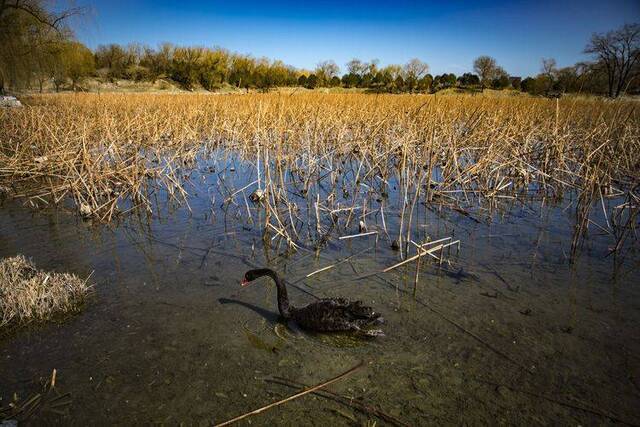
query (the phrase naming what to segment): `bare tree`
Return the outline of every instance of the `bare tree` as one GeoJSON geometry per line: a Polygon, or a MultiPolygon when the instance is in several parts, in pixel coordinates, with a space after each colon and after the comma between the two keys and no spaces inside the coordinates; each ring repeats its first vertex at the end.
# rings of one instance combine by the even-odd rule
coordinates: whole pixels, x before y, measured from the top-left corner
{"type": "Polygon", "coordinates": [[[107,68],[110,70],[118,68],[124,68],[124,65],[126,54],[123,48],[117,44],[112,44],[108,45],[99,45],[95,51],[97,66],[107,68]]]}
{"type": "Polygon", "coordinates": [[[487,86],[493,80],[496,75],[497,67],[497,63],[495,59],[489,56],[481,56],[476,58],[474,62],[474,71],[479,75],[481,82],[483,88],[487,86]]]}
{"type": "Polygon", "coordinates": [[[413,58],[404,66],[405,78],[409,79],[410,78],[418,80],[428,73],[429,69],[429,65],[416,58],[413,58]]]}
{"type": "Polygon", "coordinates": [[[373,75],[377,73],[378,71],[379,60],[377,59],[373,59],[368,63],[364,63],[365,72],[373,75]]]}
{"type": "Polygon", "coordinates": [[[317,65],[315,73],[320,81],[324,84],[328,84],[330,80],[334,77],[338,75],[340,69],[337,65],[333,60],[328,60],[318,63],[317,65]]]}
{"type": "Polygon", "coordinates": [[[359,76],[364,73],[366,66],[362,61],[356,58],[354,58],[346,64],[347,71],[349,74],[353,74],[359,76]]]}
{"type": "Polygon", "coordinates": [[[585,48],[584,52],[595,56],[597,63],[606,71],[608,83],[608,93],[609,97],[615,98],[625,91],[628,85],[631,81],[640,71],[640,24],[627,24],[617,30],[609,32],[605,34],[593,34],[589,43],[585,48]]]}
{"type": "Polygon", "coordinates": [[[553,79],[555,74],[557,70],[557,64],[555,59],[553,58],[543,58],[541,62],[541,72],[545,75],[549,77],[551,79],[553,79]]]}
{"type": "Polygon", "coordinates": [[[557,66],[555,58],[542,58],[541,63],[541,74],[547,78],[547,85],[546,92],[550,91],[555,81],[557,73],[557,66]]]}
{"type": "Polygon", "coordinates": [[[427,74],[429,69],[429,65],[416,58],[412,58],[408,63],[404,65],[403,70],[404,77],[403,75],[404,82],[411,93],[417,86],[419,81],[423,76],[427,74]]]}

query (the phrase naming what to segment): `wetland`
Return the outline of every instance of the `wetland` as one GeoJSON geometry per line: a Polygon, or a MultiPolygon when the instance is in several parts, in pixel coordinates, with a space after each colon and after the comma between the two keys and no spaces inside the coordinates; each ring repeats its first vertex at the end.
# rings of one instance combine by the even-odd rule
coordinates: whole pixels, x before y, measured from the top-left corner
{"type": "Polygon", "coordinates": [[[84,94],[35,96],[24,101],[25,108],[2,112],[0,132],[0,257],[24,255],[41,268],[90,277],[93,292],[79,314],[0,330],[0,418],[83,425],[99,418],[113,423],[216,424],[266,405],[338,375],[363,362],[361,369],[327,389],[385,413],[385,417],[312,393],[241,421],[264,425],[459,424],[471,419],[480,424],[639,424],[640,391],[640,276],[637,231],[640,208],[640,117],[635,102],[580,99],[489,98],[466,96],[315,94],[188,95],[84,94]],[[246,289],[239,286],[245,270],[267,266],[284,276],[294,305],[336,295],[361,300],[384,315],[386,336],[368,340],[344,334],[311,334],[279,318],[274,285],[264,279],[246,289]],[[54,370],[56,396],[64,396],[63,405],[49,393],[54,370]]]}

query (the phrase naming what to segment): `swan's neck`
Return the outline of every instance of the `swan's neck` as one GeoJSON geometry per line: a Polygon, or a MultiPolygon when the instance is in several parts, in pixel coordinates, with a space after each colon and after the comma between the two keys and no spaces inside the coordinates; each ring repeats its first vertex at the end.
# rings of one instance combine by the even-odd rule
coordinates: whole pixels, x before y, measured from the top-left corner
{"type": "Polygon", "coordinates": [[[285,318],[291,318],[290,308],[286,286],[284,283],[275,271],[269,270],[267,274],[273,279],[276,285],[277,289],[277,295],[278,309],[281,315],[285,318]]]}

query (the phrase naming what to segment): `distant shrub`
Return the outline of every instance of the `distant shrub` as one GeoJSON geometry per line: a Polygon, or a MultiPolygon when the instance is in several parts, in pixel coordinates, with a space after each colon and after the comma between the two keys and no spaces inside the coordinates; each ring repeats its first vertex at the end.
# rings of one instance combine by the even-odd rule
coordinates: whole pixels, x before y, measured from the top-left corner
{"type": "Polygon", "coordinates": [[[137,82],[145,81],[149,81],[153,80],[152,76],[150,72],[146,67],[138,66],[134,65],[126,69],[123,74],[124,78],[129,80],[133,80],[137,82]]]}
{"type": "Polygon", "coordinates": [[[209,91],[218,90],[221,86],[218,75],[213,72],[209,71],[205,71],[200,74],[199,81],[203,88],[209,91]]]}

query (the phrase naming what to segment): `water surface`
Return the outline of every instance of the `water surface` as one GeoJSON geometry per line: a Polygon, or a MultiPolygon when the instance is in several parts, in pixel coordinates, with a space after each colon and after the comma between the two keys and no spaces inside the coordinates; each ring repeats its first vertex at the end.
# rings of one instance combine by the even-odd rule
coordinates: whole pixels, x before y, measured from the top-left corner
{"type": "MultiPolygon", "coordinates": [[[[119,424],[152,423],[209,425],[252,410],[297,391],[265,380],[276,375],[310,385],[329,379],[364,360],[366,367],[329,388],[339,394],[360,399],[409,424],[579,424],[640,423],[640,276],[636,243],[630,243],[623,258],[609,254],[613,238],[593,227],[574,259],[571,254],[574,220],[570,197],[555,206],[548,201],[506,202],[498,210],[475,210],[471,216],[421,203],[414,213],[414,239],[453,237],[461,241],[460,250],[447,252],[442,265],[424,259],[416,287],[414,262],[388,273],[372,274],[401,260],[391,246],[400,219],[397,191],[368,207],[372,213],[385,202],[387,237],[378,214],[367,215],[368,227],[379,235],[342,240],[334,236],[317,252],[311,243],[292,253],[272,235],[267,246],[261,236],[265,210],[237,196],[234,203],[223,203],[230,190],[254,181],[254,170],[238,159],[214,157],[187,174],[189,204],[166,203],[166,194],[157,193],[157,208],[149,215],[130,215],[108,225],[82,220],[65,206],[32,211],[17,200],[5,201],[0,212],[0,257],[25,254],[43,268],[93,276],[94,294],[81,314],[56,322],[14,330],[0,337],[0,406],[6,406],[15,393],[22,400],[41,390],[41,384],[57,369],[56,389],[71,394],[72,404],[61,414],[41,409],[27,421],[84,425],[96,420],[119,424]],[[282,322],[277,313],[274,287],[265,279],[242,290],[238,284],[245,270],[267,264],[287,277],[293,304],[312,302],[314,298],[338,295],[362,300],[384,314],[386,338],[362,341],[352,337],[310,334],[282,322]],[[338,266],[306,278],[307,274],[340,261],[338,266]]],[[[251,418],[256,425],[360,425],[381,420],[311,394],[251,418]]],[[[308,214],[304,197],[298,197],[302,217],[308,214]]],[[[358,234],[358,221],[351,222],[347,234],[358,234]]],[[[602,213],[594,208],[593,221],[603,223],[602,213]]]]}

